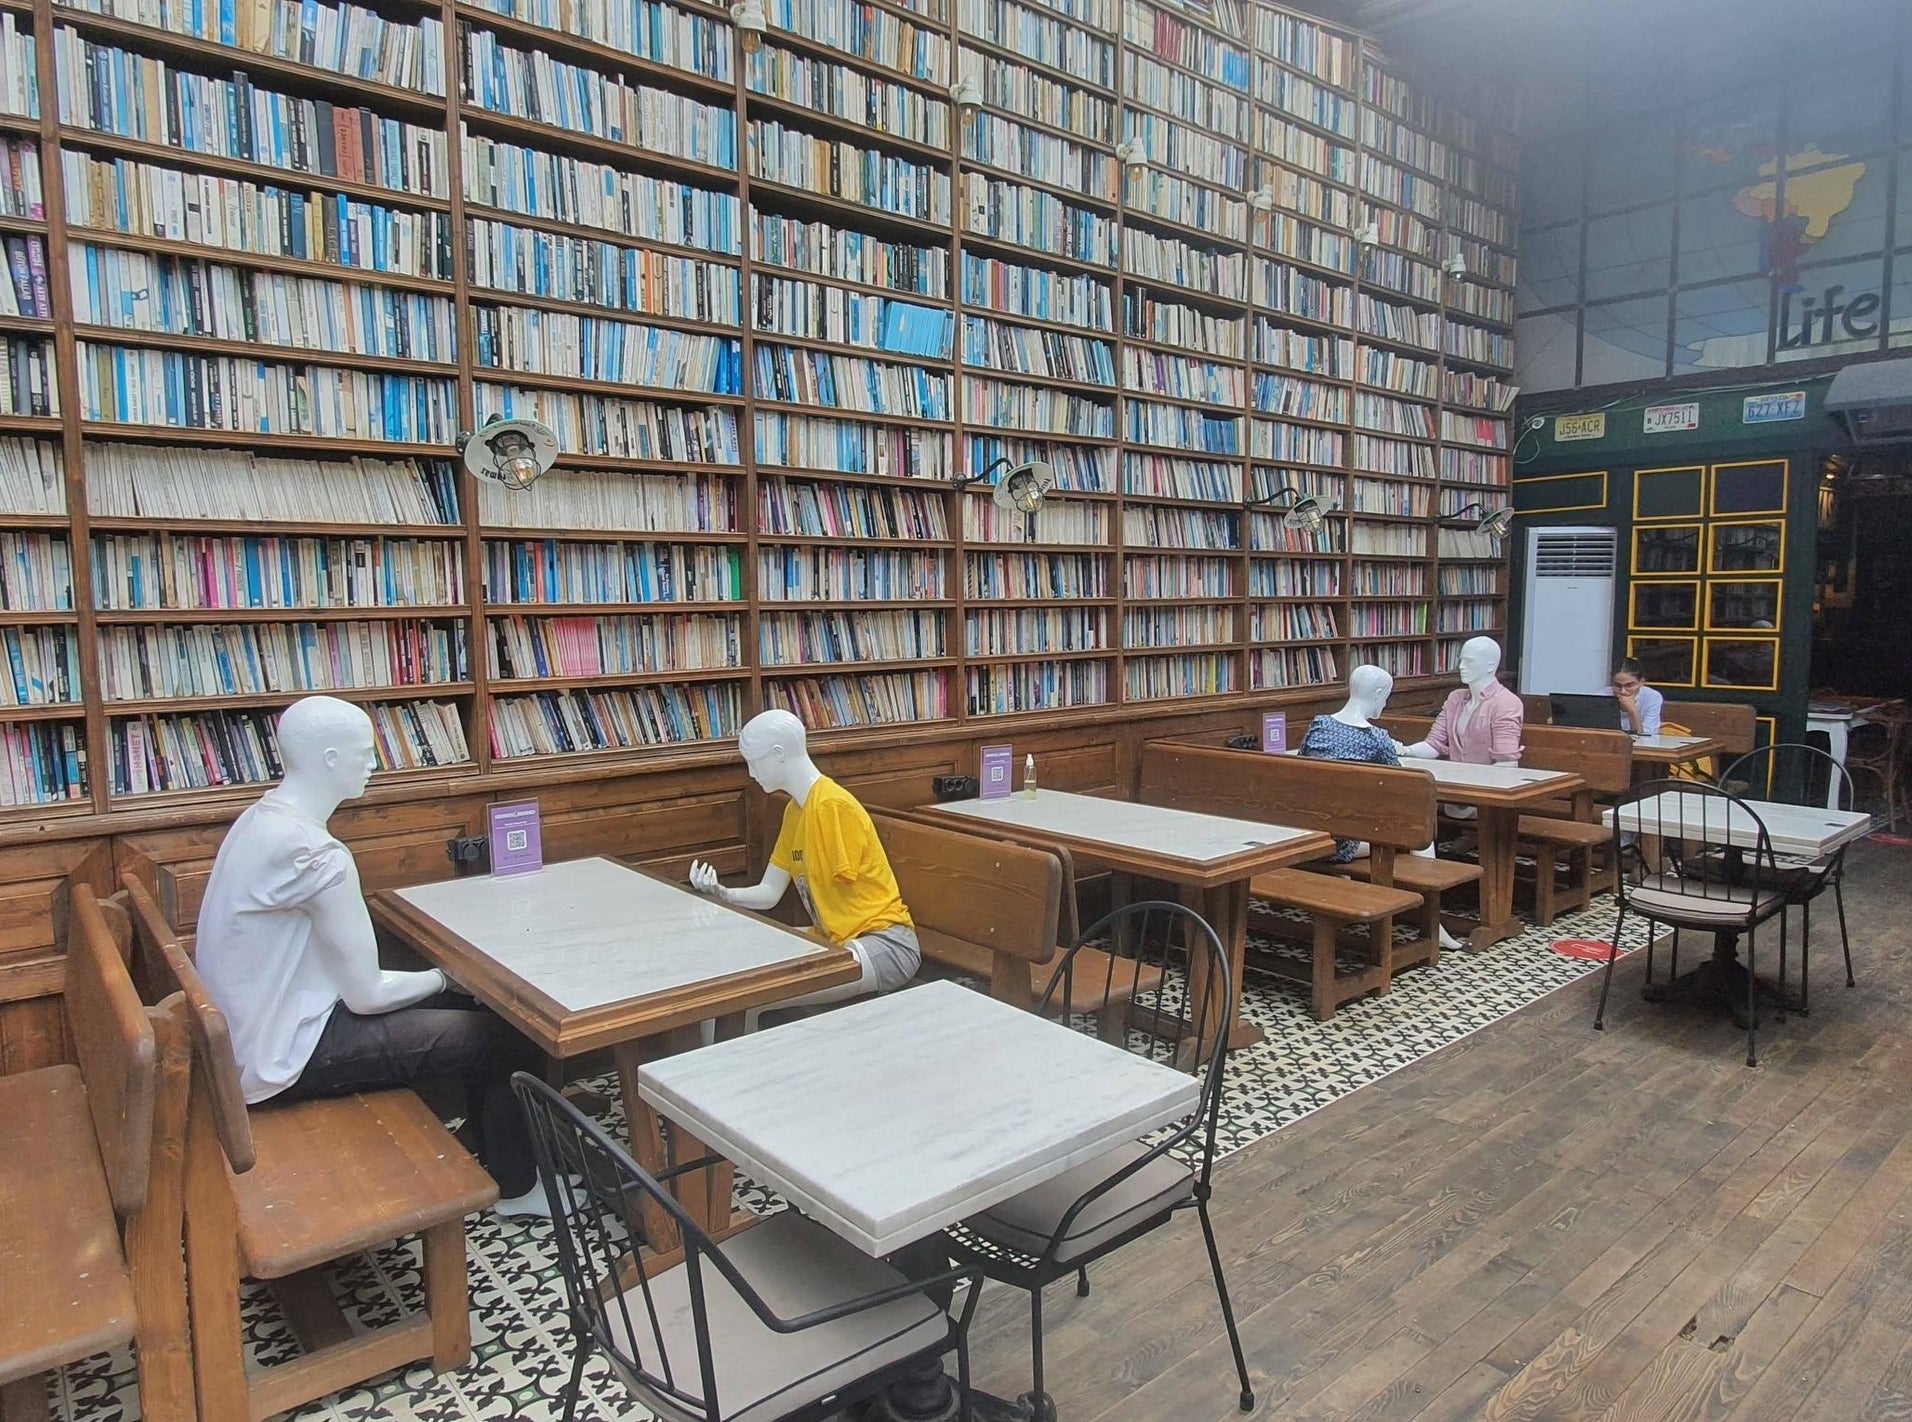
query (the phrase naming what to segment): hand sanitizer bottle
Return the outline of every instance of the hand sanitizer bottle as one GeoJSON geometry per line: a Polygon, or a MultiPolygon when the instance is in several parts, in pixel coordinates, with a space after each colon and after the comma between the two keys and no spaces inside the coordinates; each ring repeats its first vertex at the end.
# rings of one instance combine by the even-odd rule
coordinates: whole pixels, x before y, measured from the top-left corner
{"type": "Polygon", "coordinates": [[[1034,757],[1031,753],[1026,755],[1025,762],[1023,785],[1023,794],[1025,798],[1033,800],[1037,797],[1037,781],[1034,757]]]}

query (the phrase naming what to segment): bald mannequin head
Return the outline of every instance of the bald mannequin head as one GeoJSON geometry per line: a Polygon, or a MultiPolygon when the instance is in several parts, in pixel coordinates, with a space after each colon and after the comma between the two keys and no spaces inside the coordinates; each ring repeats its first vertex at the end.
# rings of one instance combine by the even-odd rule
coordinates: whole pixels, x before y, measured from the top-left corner
{"type": "Polygon", "coordinates": [[[1501,647],[1492,639],[1484,636],[1469,639],[1463,645],[1459,654],[1457,669],[1463,683],[1472,691],[1477,692],[1495,680],[1502,656],[1501,647]]]}
{"type": "Polygon", "coordinates": [[[1349,681],[1349,708],[1359,712],[1363,719],[1371,720],[1381,714],[1391,693],[1393,682],[1391,675],[1379,666],[1365,664],[1354,668],[1349,681]]]}
{"type": "Polygon", "coordinates": [[[807,730],[796,716],[783,709],[772,709],[760,713],[744,726],[739,735],[739,748],[751,776],[762,789],[769,793],[785,791],[801,802],[820,775],[807,753],[807,730]]]}
{"type": "Polygon", "coordinates": [[[280,717],[277,724],[279,751],[285,770],[283,790],[323,820],[339,802],[362,795],[371,773],[377,768],[376,745],[372,723],[365,711],[353,703],[329,696],[310,696],[292,704],[280,717]]]}

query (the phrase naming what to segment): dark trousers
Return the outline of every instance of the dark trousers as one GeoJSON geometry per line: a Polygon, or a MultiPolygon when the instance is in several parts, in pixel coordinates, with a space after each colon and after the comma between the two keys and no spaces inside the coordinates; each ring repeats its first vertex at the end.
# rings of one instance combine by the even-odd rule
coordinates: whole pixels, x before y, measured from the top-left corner
{"type": "Polygon", "coordinates": [[[336,1006],[299,1080],[265,1105],[443,1081],[461,1081],[468,1106],[464,1138],[493,1177],[505,1199],[524,1194],[537,1182],[536,1169],[527,1123],[509,1084],[515,1070],[542,1074],[542,1056],[530,1042],[487,1009],[462,995],[445,993],[405,1009],[367,1016],[336,1006]]]}

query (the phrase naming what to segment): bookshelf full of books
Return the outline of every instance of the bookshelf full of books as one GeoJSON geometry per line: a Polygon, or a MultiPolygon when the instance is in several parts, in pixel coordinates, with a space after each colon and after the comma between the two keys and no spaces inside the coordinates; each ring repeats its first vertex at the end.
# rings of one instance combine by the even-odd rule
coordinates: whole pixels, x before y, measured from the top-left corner
{"type": "Polygon", "coordinates": [[[534,783],[544,766],[719,747],[758,708],[786,706],[824,734],[1261,697],[1341,678],[1361,659],[1410,677],[1445,670],[1465,635],[1505,632],[1506,574],[1499,548],[1467,524],[1507,496],[1514,186],[1504,118],[1456,111],[1400,80],[1361,37],[1275,6],[1229,0],[768,0],[762,29],[705,0],[261,0],[215,8],[155,0],[0,0],[0,332],[7,344],[0,398],[1,809],[97,812],[191,802],[280,773],[272,718],[295,697],[322,692],[361,702],[373,719],[380,780],[534,783]],[[559,436],[557,466],[523,491],[465,475],[456,436],[494,416],[538,418],[559,436]],[[1033,515],[997,506],[991,481],[1030,459],[1051,467],[1056,486],[1033,515]],[[1281,516],[1302,495],[1330,509],[1312,532],[1281,516]]]}

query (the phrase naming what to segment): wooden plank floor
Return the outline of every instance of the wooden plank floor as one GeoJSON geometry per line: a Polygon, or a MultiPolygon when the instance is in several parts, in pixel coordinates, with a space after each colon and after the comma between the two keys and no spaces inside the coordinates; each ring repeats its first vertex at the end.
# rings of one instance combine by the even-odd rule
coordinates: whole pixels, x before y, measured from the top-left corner
{"type": "MultiPolygon", "coordinates": [[[[1725,1019],[1639,1000],[1644,954],[1618,966],[1606,1032],[1590,1030],[1599,981],[1594,975],[1239,1153],[1217,1170],[1216,1223],[1257,1395],[1256,1417],[1342,1422],[1718,1419],[1912,1418],[1912,879],[1912,850],[1862,844],[1851,853],[1847,894],[1859,987],[1845,989],[1830,899],[1815,916],[1814,1013],[1765,1028],[1759,1068],[1744,1067],[1744,1037],[1725,1019]]],[[[1048,1384],[1064,1422],[1220,1422],[1243,1416],[1197,1223],[1191,1214],[1094,1268],[1089,1299],[1060,1284],[1046,1295],[1048,1384]]],[[[1009,1395],[1028,1388],[1027,1301],[1010,1293],[988,1298],[976,1324],[978,1383],[1009,1395]]],[[[1683,965],[1704,950],[1689,936],[1683,965]]]]}

